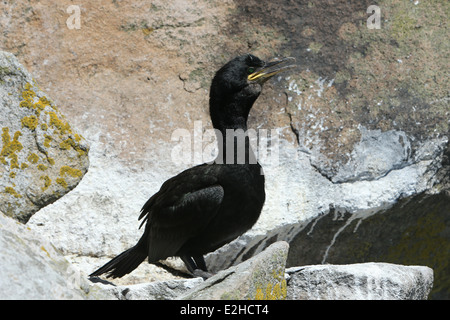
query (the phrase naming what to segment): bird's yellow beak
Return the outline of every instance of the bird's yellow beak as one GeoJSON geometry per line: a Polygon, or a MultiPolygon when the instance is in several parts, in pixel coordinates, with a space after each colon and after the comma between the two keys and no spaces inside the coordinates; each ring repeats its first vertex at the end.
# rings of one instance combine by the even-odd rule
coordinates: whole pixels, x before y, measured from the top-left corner
{"type": "Polygon", "coordinates": [[[269,62],[263,67],[252,73],[248,76],[248,80],[254,82],[264,82],[275,75],[286,70],[296,67],[294,63],[296,58],[290,57],[285,58],[276,59],[273,61],[269,62]]]}

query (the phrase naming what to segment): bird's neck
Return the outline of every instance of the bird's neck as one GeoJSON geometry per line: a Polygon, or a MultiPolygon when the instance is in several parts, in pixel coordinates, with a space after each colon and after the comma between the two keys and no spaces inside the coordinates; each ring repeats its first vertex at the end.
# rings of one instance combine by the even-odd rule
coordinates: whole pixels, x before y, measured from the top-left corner
{"type": "Polygon", "coordinates": [[[218,155],[215,160],[215,163],[220,164],[257,164],[257,160],[255,155],[251,147],[248,132],[245,125],[245,128],[229,128],[222,130],[216,130],[216,134],[218,143],[218,148],[219,150],[218,155]]]}
{"type": "MultiPolygon", "coordinates": [[[[212,118],[214,128],[215,128],[219,152],[215,162],[221,164],[257,164],[256,158],[250,145],[250,140],[248,135],[247,124],[248,113],[244,112],[239,115],[233,112],[234,106],[226,106],[223,110],[231,111],[228,115],[227,112],[222,113],[220,118],[212,118]]],[[[250,110],[251,106],[247,109],[250,110]]]]}

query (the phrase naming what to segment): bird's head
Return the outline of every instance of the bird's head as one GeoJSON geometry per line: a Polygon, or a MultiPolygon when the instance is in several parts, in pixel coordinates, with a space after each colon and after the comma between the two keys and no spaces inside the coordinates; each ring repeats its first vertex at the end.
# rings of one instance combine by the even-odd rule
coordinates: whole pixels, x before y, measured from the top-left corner
{"type": "MultiPolygon", "coordinates": [[[[292,57],[276,59],[270,62],[266,62],[251,54],[247,54],[234,58],[218,70],[211,84],[210,97],[210,115],[216,128],[220,119],[227,122],[231,120],[236,122],[240,117],[246,122],[250,110],[253,104],[260,94],[264,83],[273,76],[288,69],[295,67],[292,63],[296,60],[292,57]]],[[[224,123],[225,126],[230,126],[231,124],[224,123]]]]}

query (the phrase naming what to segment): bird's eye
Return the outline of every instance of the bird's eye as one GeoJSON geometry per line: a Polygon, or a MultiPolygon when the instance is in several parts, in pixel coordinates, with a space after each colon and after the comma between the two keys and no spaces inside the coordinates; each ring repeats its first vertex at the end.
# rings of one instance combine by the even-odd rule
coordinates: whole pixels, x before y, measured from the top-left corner
{"type": "Polygon", "coordinates": [[[253,67],[249,67],[247,71],[249,75],[250,74],[251,74],[255,72],[255,68],[253,67]]]}

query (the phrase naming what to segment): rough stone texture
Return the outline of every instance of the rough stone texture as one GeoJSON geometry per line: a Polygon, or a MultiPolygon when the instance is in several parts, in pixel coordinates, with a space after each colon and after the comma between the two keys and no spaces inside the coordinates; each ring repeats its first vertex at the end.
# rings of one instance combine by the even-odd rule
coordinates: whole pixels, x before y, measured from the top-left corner
{"type": "Polygon", "coordinates": [[[0,261],[0,299],[83,299],[87,297],[80,287],[88,288],[87,282],[81,276],[80,272],[71,265],[47,239],[0,212],[0,261]]]}
{"type": "Polygon", "coordinates": [[[417,266],[405,266],[382,263],[366,263],[362,264],[340,265],[317,265],[291,268],[286,270],[289,277],[287,291],[287,299],[298,300],[426,300],[433,285],[433,270],[427,267],[417,266]]]}
{"type": "MultiPolygon", "coordinates": [[[[0,47],[14,53],[91,143],[90,170],[75,190],[33,216],[29,227],[50,235],[56,246],[70,256],[109,258],[130,247],[140,236],[137,219],[139,209],[167,178],[194,164],[210,159],[197,150],[181,158],[172,153],[180,141],[171,139],[175,129],[185,129],[198,138],[210,127],[208,115],[208,86],[214,71],[233,56],[248,51],[267,59],[279,55],[296,57],[300,68],[267,83],[250,116],[249,129],[277,129],[270,140],[276,152],[276,137],[280,143],[278,161],[263,161],[267,184],[267,202],[258,224],[248,233],[231,244],[208,256],[207,261],[213,270],[219,270],[249,258],[277,240],[293,240],[301,230],[320,232],[327,238],[328,229],[320,229],[320,218],[332,208],[355,215],[353,221],[376,215],[400,199],[426,192],[442,192],[446,177],[444,149],[448,147],[448,77],[446,73],[449,49],[447,19],[450,3],[445,1],[380,0],[382,28],[369,30],[366,26],[368,1],[259,1],[253,0],[215,1],[112,1],[98,5],[88,1],[78,1],[81,11],[81,29],[68,29],[65,22],[70,15],[65,9],[74,2],[42,0],[38,2],[9,2],[0,8],[0,47]],[[201,121],[198,131],[194,121],[201,121]]],[[[430,245],[428,257],[439,256],[439,261],[448,261],[445,255],[430,245]]],[[[378,246],[388,248],[387,236],[374,235],[378,246]]],[[[101,263],[94,263],[84,271],[91,272],[101,263]]],[[[211,142],[204,137],[203,148],[211,142]]],[[[395,221],[401,229],[403,219],[395,221]]],[[[331,244],[334,232],[324,248],[331,244]]],[[[393,226],[392,235],[399,234],[393,226]]],[[[307,242],[306,247],[315,248],[307,242]]]]}
{"type": "Polygon", "coordinates": [[[59,198],[75,187],[79,182],[88,168],[88,147],[83,137],[71,128],[70,124],[58,110],[55,104],[40,90],[35,81],[31,76],[12,54],[0,50],[0,100],[1,110],[0,117],[1,139],[0,164],[0,209],[8,215],[13,217],[22,222],[26,222],[36,211],[59,198]]]}
{"type": "Polygon", "coordinates": [[[276,242],[259,254],[248,260],[234,267],[221,271],[179,298],[179,299],[192,300],[253,300],[284,300],[286,297],[286,281],[284,278],[285,266],[289,245],[285,242],[276,242]]]}
{"type": "Polygon", "coordinates": [[[173,300],[199,285],[203,282],[203,278],[194,278],[192,279],[172,280],[151,282],[132,285],[116,286],[96,284],[93,287],[102,292],[103,295],[109,299],[120,300],[173,300]]]}
{"type": "Polygon", "coordinates": [[[429,298],[438,299],[448,299],[449,295],[450,269],[449,262],[450,242],[448,237],[450,221],[450,197],[444,193],[429,195],[424,194],[402,200],[377,214],[371,213],[351,214],[335,209],[315,219],[309,224],[292,240],[287,265],[290,267],[323,263],[344,264],[373,261],[386,262],[408,265],[416,264],[430,266],[434,271],[435,284],[429,298]]]}

